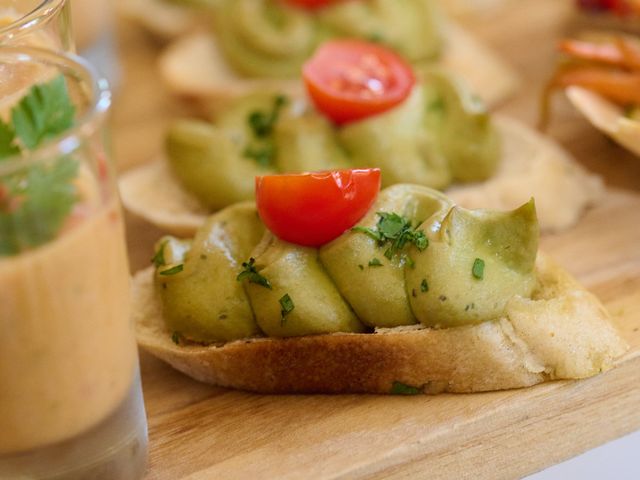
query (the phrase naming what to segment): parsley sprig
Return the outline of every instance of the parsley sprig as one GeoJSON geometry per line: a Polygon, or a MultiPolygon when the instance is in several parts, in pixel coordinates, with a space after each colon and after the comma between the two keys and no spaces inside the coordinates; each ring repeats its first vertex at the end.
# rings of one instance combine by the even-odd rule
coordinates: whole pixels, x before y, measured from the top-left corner
{"type": "MultiPolygon", "coordinates": [[[[417,230],[420,224],[413,227],[412,222],[408,219],[395,213],[383,212],[377,212],[379,219],[378,223],[374,228],[370,228],[358,226],[352,228],[352,231],[364,233],[376,241],[380,247],[387,246],[384,255],[386,258],[391,259],[397,254],[401,252],[408,244],[413,244],[421,251],[425,250],[429,245],[428,239],[422,231],[417,230]]],[[[414,264],[408,256],[404,259],[410,266],[414,264]]]]}
{"type": "MultiPolygon", "coordinates": [[[[43,244],[55,237],[77,201],[77,192],[73,180],[77,177],[78,161],[67,156],[61,156],[50,161],[35,164],[0,179],[0,255],[14,255],[25,249],[33,248],[43,244]]],[[[12,157],[22,155],[40,146],[43,142],[64,132],[73,126],[75,109],[69,95],[64,77],[60,76],[49,82],[33,86],[25,96],[12,108],[9,123],[0,119],[0,163],[12,157]]]]}
{"type": "Polygon", "coordinates": [[[242,281],[246,279],[251,283],[254,283],[269,289],[272,289],[271,282],[270,284],[269,280],[258,272],[255,266],[255,260],[252,256],[248,262],[243,262],[242,264],[243,270],[237,275],[236,280],[238,281],[242,281]]]}
{"type": "Polygon", "coordinates": [[[273,108],[269,111],[265,111],[257,110],[250,113],[247,118],[248,123],[256,140],[247,145],[242,154],[247,158],[253,159],[259,165],[265,167],[271,166],[276,154],[276,148],[271,137],[272,133],[280,115],[282,109],[287,103],[287,98],[282,95],[277,95],[274,99],[273,108]]]}

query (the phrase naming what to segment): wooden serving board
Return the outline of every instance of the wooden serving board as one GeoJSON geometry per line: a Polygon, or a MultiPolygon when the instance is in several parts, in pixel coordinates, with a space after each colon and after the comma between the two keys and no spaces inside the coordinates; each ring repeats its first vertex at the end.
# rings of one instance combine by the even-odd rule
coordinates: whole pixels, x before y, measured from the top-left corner
{"type": "MultiPolygon", "coordinates": [[[[631,349],[614,370],[583,381],[555,382],[520,390],[479,394],[404,397],[355,395],[333,396],[263,396],[216,388],[197,383],[146,354],[141,354],[142,378],[150,430],[149,480],[249,479],[262,478],[374,479],[401,478],[503,479],[521,477],[640,428],[640,161],[602,137],[560,99],[551,133],[584,164],[604,177],[610,189],[603,202],[588,213],[573,230],[543,238],[541,246],[603,300],[631,349]]],[[[554,43],[570,26],[571,2],[554,0],[518,0],[503,11],[468,27],[487,41],[518,69],[525,81],[519,95],[500,109],[531,124],[535,121],[538,94],[554,63],[554,43]]],[[[159,83],[154,67],[158,46],[130,25],[121,24],[118,30],[125,80],[116,98],[114,138],[116,157],[122,170],[152,158],[161,150],[163,130],[170,119],[186,112],[185,107],[171,100],[159,83]]],[[[161,232],[136,219],[128,218],[128,238],[133,271],[148,265],[152,247],[161,232]]]]}

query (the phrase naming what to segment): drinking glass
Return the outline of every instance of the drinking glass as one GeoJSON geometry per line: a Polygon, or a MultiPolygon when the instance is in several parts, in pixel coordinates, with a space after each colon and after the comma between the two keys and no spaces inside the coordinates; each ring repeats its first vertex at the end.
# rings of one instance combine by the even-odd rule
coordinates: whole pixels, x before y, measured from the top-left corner
{"type": "MultiPolygon", "coordinates": [[[[13,143],[23,152],[7,158],[6,149],[0,152],[0,329],[3,339],[0,349],[0,479],[129,480],[142,478],[146,461],[147,429],[142,397],[134,332],[130,317],[130,283],[123,222],[105,130],[111,99],[108,87],[82,59],[37,48],[1,46],[0,51],[0,117],[6,126],[26,95],[64,78],[75,111],[73,127],[29,149],[24,128],[14,128],[18,139],[13,143]]],[[[64,108],[55,103],[48,109],[63,113],[64,108]]],[[[0,144],[8,129],[0,128],[0,144]]]]}
{"type": "Polygon", "coordinates": [[[74,51],[74,43],[71,30],[69,6],[67,0],[0,0],[0,45],[26,45],[60,51],[74,51]]]}

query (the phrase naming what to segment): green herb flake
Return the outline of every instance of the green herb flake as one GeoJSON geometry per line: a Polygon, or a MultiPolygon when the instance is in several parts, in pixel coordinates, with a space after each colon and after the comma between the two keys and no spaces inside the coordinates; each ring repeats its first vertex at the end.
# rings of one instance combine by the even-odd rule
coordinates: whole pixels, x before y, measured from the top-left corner
{"type": "Polygon", "coordinates": [[[262,275],[258,272],[255,266],[255,258],[251,257],[248,262],[243,262],[242,264],[243,270],[237,275],[236,280],[238,281],[242,281],[246,279],[250,282],[264,287],[269,289],[273,289],[268,279],[262,275]]]}
{"type": "Polygon", "coordinates": [[[408,385],[398,381],[394,381],[390,393],[393,395],[416,395],[422,393],[421,388],[416,387],[408,385]]]}
{"type": "Polygon", "coordinates": [[[279,117],[281,109],[287,104],[287,98],[282,95],[277,95],[274,99],[273,109],[269,112],[259,111],[254,111],[249,114],[247,118],[248,123],[256,137],[261,138],[269,136],[273,131],[273,129],[279,117]]]}
{"type": "Polygon", "coordinates": [[[373,258],[368,262],[368,266],[371,267],[379,267],[383,266],[382,262],[377,258],[373,258]]]}
{"type": "Polygon", "coordinates": [[[423,279],[420,285],[420,289],[422,293],[425,293],[429,291],[429,287],[428,283],[426,279],[423,279]]]}
{"type": "Polygon", "coordinates": [[[293,311],[295,307],[294,303],[288,293],[279,298],[279,303],[281,307],[281,325],[284,325],[285,321],[285,317],[293,311]]]}
{"type": "Polygon", "coordinates": [[[180,345],[181,335],[179,332],[175,331],[172,334],[171,339],[176,345],[180,345]]]}
{"type": "Polygon", "coordinates": [[[472,267],[472,275],[477,279],[482,280],[484,276],[484,273],[485,263],[482,259],[478,258],[476,258],[472,267]]]}
{"type": "Polygon", "coordinates": [[[273,165],[274,160],[276,153],[276,149],[271,143],[267,143],[258,147],[254,146],[247,146],[243,152],[243,157],[251,159],[259,165],[263,167],[268,167],[273,165]]]}
{"type": "Polygon", "coordinates": [[[154,265],[157,268],[166,265],[166,263],[164,253],[165,248],[168,242],[169,241],[165,241],[160,244],[160,245],[158,249],[155,253],[151,260],[151,261],[154,265]]]}
{"type": "Polygon", "coordinates": [[[165,270],[159,272],[160,275],[165,276],[170,276],[175,275],[183,271],[184,269],[184,264],[179,264],[175,266],[165,270]]]}
{"type": "Polygon", "coordinates": [[[431,113],[441,114],[444,113],[446,107],[444,99],[442,97],[438,96],[432,101],[427,105],[427,111],[431,113]]]}
{"type": "MultiPolygon", "coordinates": [[[[422,231],[415,230],[421,225],[419,224],[413,227],[410,220],[395,213],[381,212],[376,212],[380,219],[374,228],[370,228],[358,226],[352,228],[352,231],[365,234],[377,242],[380,247],[387,246],[384,256],[390,260],[409,244],[412,244],[421,251],[425,250],[429,244],[428,239],[422,231]]],[[[407,255],[403,262],[412,266],[413,262],[407,255]]]]}
{"type": "Polygon", "coordinates": [[[358,267],[361,271],[364,270],[364,266],[362,264],[358,264],[358,267]]]}

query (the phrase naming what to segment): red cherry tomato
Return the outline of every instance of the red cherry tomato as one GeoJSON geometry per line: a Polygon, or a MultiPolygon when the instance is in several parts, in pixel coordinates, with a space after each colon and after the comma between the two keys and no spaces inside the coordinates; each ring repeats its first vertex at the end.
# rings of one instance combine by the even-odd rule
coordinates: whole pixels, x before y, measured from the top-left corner
{"type": "Polygon", "coordinates": [[[296,174],[275,175],[256,177],[256,202],[261,219],[274,234],[283,240],[300,245],[318,247],[336,238],[353,226],[366,214],[376,199],[380,186],[380,170],[376,168],[369,169],[353,169],[296,174]]]}
{"type": "Polygon", "coordinates": [[[335,2],[339,0],[286,0],[286,2],[295,6],[307,9],[315,9],[323,7],[335,2]]]}
{"type": "Polygon", "coordinates": [[[324,43],[303,66],[303,78],[310,96],[318,109],[338,124],[354,121],[389,110],[406,99],[410,93],[415,83],[415,78],[411,67],[400,57],[392,51],[379,45],[356,40],[340,40],[324,43]]]}

